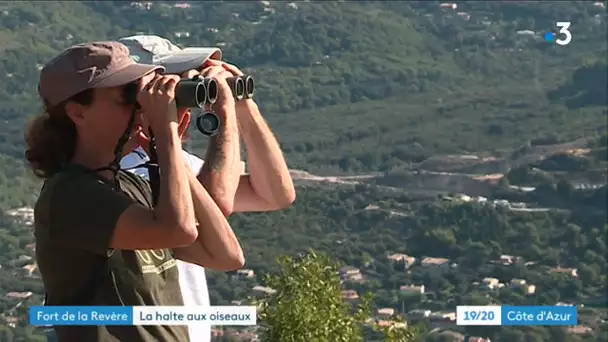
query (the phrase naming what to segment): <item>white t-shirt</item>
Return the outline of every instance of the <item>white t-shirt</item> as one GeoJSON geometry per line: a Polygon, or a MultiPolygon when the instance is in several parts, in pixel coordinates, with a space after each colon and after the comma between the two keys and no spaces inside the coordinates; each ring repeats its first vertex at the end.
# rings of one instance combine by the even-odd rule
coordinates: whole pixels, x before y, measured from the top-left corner
{"type": "MultiPolygon", "coordinates": [[[[185,306],[210,306],[209,296],[205,272],[204,268],[198,265],[186,262],[181,260],[176,260],[179,272],[179,279],[180,287],[185,306]]],[[[143,149],[139,148],[125,157],[121,160],[121,168],[141,176],[146,179],[149,179],[148,169],[144,167],[137,167],[148,161],[148,157],[143,149]]],[[[188,328],[191,342],[206,342],[210,341],[211,335],[211,325],[190,325],[188,328]]],[[[184,151],[183,152],[184,158],[193,171],[197,174],[200,172],[204,161],[196,156],[184,151]]]]}

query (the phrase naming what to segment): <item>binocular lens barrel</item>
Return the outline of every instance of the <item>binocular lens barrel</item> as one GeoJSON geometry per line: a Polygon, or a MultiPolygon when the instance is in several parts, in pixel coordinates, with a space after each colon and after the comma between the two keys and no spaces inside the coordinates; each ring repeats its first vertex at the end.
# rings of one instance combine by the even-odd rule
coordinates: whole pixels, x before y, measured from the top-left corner
{"type": "Polygon", "coordinates": [[[192,80],[182,80],[177,84],[175,98],[177,107],[200,108],[206,103],[207,93],[205,85],[201,82],[192,80]]]}
{"type": "Polygon", "coordinates": [[[228,78],[227,81],[234,96],[237,101],[242,100],[245,95],[245,85],[244,80],[240,77],[231,77],[233,78],[228,78]]]}
{"type": "Polygon", "coordinates": [[[245,79],[244,84],[245,82],[245,96],[247,99],[251,99],[253,97],[254,91],[254,87],[255,85],[253,77],[249,76],[246,76],[245,79]]]}
{"type": "Polygon", "coordinates": [[[216,102],[219,94],[217,83],[214,79],[205,79],[205,83],[207,91],[207,95],[206,98],[208,103],[212,104],[216,102]]]}
{"type": "MultiPolygon", "coordinates": [[[[178,107],[201,108],[206,104],[212,104],[216,102],[219,95],[219,89],[217,83],[214,79],[204,78],[200,75],[190,79],[181,79],[176,88],[176,102],[178,107]]],[[[250,100],[253,96],[255,86],[253,77],[249,76],[228,77],[227,81],[236,100],[239,101],[245,98],[250,100]]]]}

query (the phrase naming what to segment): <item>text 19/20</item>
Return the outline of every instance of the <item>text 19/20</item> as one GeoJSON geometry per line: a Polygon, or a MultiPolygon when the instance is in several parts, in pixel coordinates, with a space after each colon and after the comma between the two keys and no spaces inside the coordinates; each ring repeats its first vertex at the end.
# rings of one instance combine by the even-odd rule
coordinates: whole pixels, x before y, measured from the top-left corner
{"type": "Polygon", "coordinates": [[[492,321],[495,319],[495,315],[493,311],[473,310],[475,311],[464,311],[463,314],[463,320],[468,321],[492,321]]]}

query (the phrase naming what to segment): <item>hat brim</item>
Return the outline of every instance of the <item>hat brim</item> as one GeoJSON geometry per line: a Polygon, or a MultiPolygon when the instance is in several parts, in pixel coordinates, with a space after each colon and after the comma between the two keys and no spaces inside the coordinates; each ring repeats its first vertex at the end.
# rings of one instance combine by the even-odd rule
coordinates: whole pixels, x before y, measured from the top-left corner
{"type": "Polygon", "coordinates": [[[222,60],[222,53],[220,49],[208,47],[188,47],[190,48],[185,48],[178,52],[162,59],[157,63],[165,68],[165,73],[174,74],[179,74],[194,69],[198,69],[209,59],[222,60]]]}
{"type": "Polygon", "coordinates": [[[99,80],[90,86],[94,88],[116,87],[124,85],[132,82],[137,80],[150,73],[156,71],[162,71],[165,69],[161,66],[155,65],[141,64],[133,63],[99,80]]]}

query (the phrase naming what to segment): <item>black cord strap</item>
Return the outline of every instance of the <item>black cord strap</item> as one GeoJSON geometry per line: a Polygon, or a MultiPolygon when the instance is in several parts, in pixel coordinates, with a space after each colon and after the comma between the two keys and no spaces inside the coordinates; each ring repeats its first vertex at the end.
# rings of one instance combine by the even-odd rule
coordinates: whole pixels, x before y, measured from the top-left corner
{"type": "Polygon", "coordinates": [[[149,130],[150,139],[149,152],[149,160],[147,164],[151,187],[152,193],[153,206],[157,206],[159,194],[160,188],[160,171],[158,163],[158,158],[157,154],[155,141],[155,137],[151,128],[149,130]]]}

